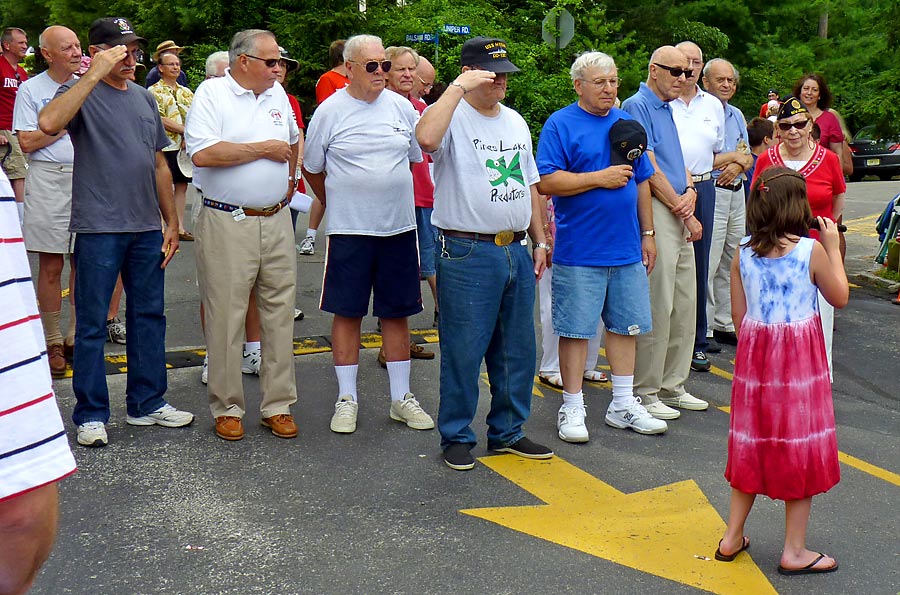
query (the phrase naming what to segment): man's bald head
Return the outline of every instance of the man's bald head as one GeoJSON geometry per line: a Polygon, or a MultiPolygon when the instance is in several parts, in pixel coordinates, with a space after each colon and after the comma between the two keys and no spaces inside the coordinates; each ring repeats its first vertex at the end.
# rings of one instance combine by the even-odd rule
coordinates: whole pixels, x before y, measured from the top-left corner
{"type": "Polygon", "coordinates": [[[65,80],[80,69],[82,53],[80,42],[76,34],[71,30],[63,26],[54,25],[49,27],[42,32],[39,38],[39,44],[42,55],[48,64],[50,73],[54,75],[54,78],[64,77],[65,80]]]}
{"type": "Polygon", "coordinates": [[[432,64],[424,57],[420,55],[416,71],[416,80],[412,91],[412,95],[419,99],[430,92],[436,77],[436,72],[432,64]]]}
{"type": "Polygon", "coordinates": [[[647,86],[663,101],[667,102],[673,100],[679,96],[687,81],[686,73],[690,71],[688,59],[682,51],[673,46],[663,46],[656,49],[651,56],[648,72],[647,86]]]}

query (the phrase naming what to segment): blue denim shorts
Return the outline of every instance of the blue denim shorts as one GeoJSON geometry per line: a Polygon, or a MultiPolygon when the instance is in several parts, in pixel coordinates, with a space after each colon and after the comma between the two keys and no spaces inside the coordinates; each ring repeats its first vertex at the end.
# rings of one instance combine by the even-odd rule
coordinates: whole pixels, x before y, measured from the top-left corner
{"type": "Polygon", "coordinates": [[[652,326],[647,270],[640,261],[634,264],[608,267],[571,266],[554,263],[552,281],[552,317],[554,331],[557,335],[570,338],[587,339],[595,337],[601,316],[608,331],[621,335],[637,335],[651,332],[652,326]]]}
{"type": "Polygon", "coordinates": [[[420,269],[420,277],[423,279],[436,275],[435,262],[435,244],[437,237],[437,232],[431,223],[431,217],[433,212],[433,208],[416,206],[415,210],[417,229],[420,269]]]}

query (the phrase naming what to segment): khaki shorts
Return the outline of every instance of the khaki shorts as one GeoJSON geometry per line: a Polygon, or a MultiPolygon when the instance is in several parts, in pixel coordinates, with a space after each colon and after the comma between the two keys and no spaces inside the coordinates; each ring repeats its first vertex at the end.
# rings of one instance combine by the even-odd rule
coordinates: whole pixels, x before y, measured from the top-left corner
{"type": "MultiPolygon", "coordinates": [[[[7,139],[8,143],[12,148],[9,154],[3,162],[3,169],[10,180],[13,180],[25,178],[27,170],[27,164],[26,159],[20,148],[18,140],[12,131],[4,130],[0,130],[0,135],[7,139]]],[[[6,147],[0,147],[0,156],[6,154],[6,147]]]]}
{"type": "Polygon", "coordinates": [[[72,164],[64,164],[32,160],[25,181],[24,214],[23,234],[26,250],[34,252],[68,254],[72,252],[74,235],[69,230],[72,189],[72,164]]]}

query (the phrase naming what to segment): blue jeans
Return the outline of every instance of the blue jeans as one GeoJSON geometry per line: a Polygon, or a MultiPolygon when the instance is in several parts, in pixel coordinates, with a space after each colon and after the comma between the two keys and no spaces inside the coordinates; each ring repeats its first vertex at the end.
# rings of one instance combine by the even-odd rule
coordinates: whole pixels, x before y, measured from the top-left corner
{"type": "Polygon", "coordinates": [[[514,443],[524,436],[522,428],[530,413],[536,353],[534,323],[535,276],[528,248],[516,243],[501,248],[490,242],[440,236],[436,242],[437,284],[441,314],[439,321],[441,352],[441,373],[438,424],[443,449],[454,443],[475,444],[477,439],[470,425],[475,416],[479,398],[480,363],[485,360],[492,398],[488,417],[488,448],[501,448],[514,443]]]}
{"type": "Polygon", "coordinates": [[[697,283],[696,296],[696,325],[694,347],[694,351],[701,351],[705,352],[708,346],[707,335],[707,318],[706,307],[710,249],[714,224],[716,195],[714,180],[708,180],[694,184],[697,190],[697,199],[695,209],[695,215],[702,225],[703,232],[700,240],[694,242],[694,251],[697,283]]]}
{"type": "Polygon", "coordinates": [[[107,313],[117,277],[121,272],[126,295],[127,359],[128,370],[126,394],[127,414],[136,417],[143,416],[163,406],[167,383],[165,355],[164,272],[160,267],[163,257],[161,252],[162,236],[160,230],[136,233],[79,233],[76,237],[74,254],[77,272],[75,283],[76,330],[73,367],[73,389],[77,400],[72,419],[76,425],[92,421],[108,422],[110,413],[104,354],[107,313]]]}

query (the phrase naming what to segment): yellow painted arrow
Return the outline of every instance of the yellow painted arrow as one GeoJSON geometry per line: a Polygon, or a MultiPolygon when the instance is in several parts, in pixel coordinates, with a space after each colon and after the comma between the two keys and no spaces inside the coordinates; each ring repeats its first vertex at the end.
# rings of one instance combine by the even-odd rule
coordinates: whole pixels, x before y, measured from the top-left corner
{"type": "Polygon", "coordinates": [[[490,521],[514,530],[648,573],[714,593],[724,595],[752,593],[756,595],[777,594],[774,588],[748,555],[742,554],[729,564],[710,559],[726,526],[694,481],[684,481],[627,495],[558,457],[545,461],[530,461],[511,455],[481,457],[482,463],[545,502],[545,505],[467,509],[459,512],[490,521]]]}

